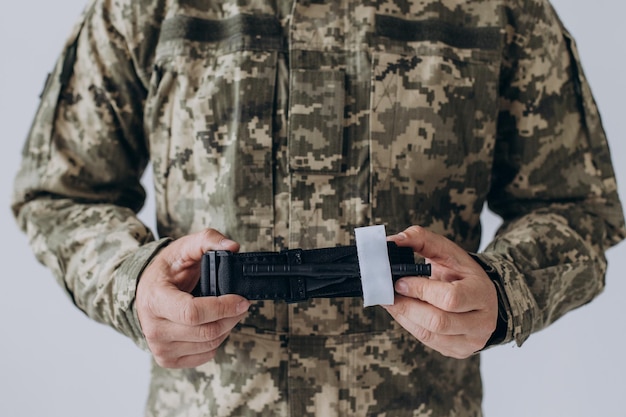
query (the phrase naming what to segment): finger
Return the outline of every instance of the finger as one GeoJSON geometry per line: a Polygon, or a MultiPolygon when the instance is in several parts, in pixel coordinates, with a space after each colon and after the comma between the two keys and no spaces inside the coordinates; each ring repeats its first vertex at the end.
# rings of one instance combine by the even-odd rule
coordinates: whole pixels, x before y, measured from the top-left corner
{"type": "Polygon", "coordinates": [[[401,246],[409,246],[419,255],[441,265],[460,271],[465,270],[461,266],[460,260],[466,260],[471,259],[467,253],[459,246],[450,240],[438,234],[431,232],[426,229],[419,226],[411,226],[399,234],[387,237],[389,240],[394,242],[401,246]]]}
{"type": "Polygon", "coordinates": [[[449,335],[432,332],[427,329],[413,323],[407,322],[406,317],[401,317],[395,320],[411,333],[417,339],[425,345],[433,349],[446,356],[460,359],[464,359],[472,355],[484,347],[487,339],[480,337],[473,337],[467,334],[459,334],[449,335]]]}
{"type": "Polygon", "coordinates": [[[165,260],[174,270],[185,269],[196,264],[201,260],[204,253],[211,250],[227,250],[235,252],[239,250],[239,244],[229,239],[224,235],[214,229],[205,229],[203,231],[185,236],[175,241],[168,247],[168,251],[164,253],[165,260]]]}
{"type": "Polygon", "coordinates": [[[155,344],[150,346],[152,354],[157,361],[164,364],[167,363],[171,366],[175,364],[180,358],[188,356],[204,354],[216,350],[226,339],[230,335],[228,333],[221,336],[220,338],[209,341],[199,342],[174,342],[155,344]]]}
{"type": "Polygon", "coordinates": [[[430,279],[419,277],[412,277],[399,279],[395,285],[396,292],[407,297],[421,300],[443,311],[457,313],[462,313],[481,309],[484,307],[483,302],[483,296],[477,292],[476,287],[472,285],[467,285],[468,281],[455,281],[449,282],[430,279]]]}
{"type": "Polygon", "coordinates": [[[178,369],[193,368],[204,364],[214,359],[218,350],[216,347],[215,349],[199,353],[180,356],[168,357],[160,357],[153,355],[157,364],[163,368],[178,369]]]}
{"type": "Polygon", "coordinates": [[[452,313],[444,311],[424,302],[410,298],[397,295],[395,304],[392,306],[387,306],[387,311],[402,325],[411,332],[418,332],[421,330],[434,334],[453,336],[458,335],[468,335],[472,333],[482,335],[490,332],[490,328],[486,319],[486,314],[482,311],[472,311],[464,313],[452,313]]]}
{"type": "Polygon", "coordinates": [[[460,358],[467,357],[483,348],[491,333],[484,318],[484,314],[477,312],[458,314],[441,312],[425,303],[399,296],[395,306],[384,306],[399,324],[421,342],[445,355],[460,358]],[[415,304],[422,304],[421,308],[415,304]],[[406,309],[401,305],[406,304],[406,309]]]}
{"type": "Polygon", "coordinates": [[[173,284],[169,291],[155,291],[154,298],[151,302],[151,308],[154,315],[160,318],[166,319],[172,322],[188,326],[195,326],[220,320],[231,317],[236,317],[246,312],[250,306],[250,302],[244,298],[238,295],[232,294],[215,297],[194,297],[188,293],[178,290],[173,284]]]}
{"type": "Polygon", "coordinates": [[[148,331],[144,333],[147,339],[155,343],[172,343],[176,342],[193,343],[202,343],[214,340],[218,340],[228,334],[248,313],[245,313],[238,316],[227,318],[210,323],[203,324],[195,326],[189,326],[176,323],[161,319],[148,331]]]}
{"type": "Polygon", "coordinates": [[[195,368],[208,362],[213,360],[217,354],[218,350],[216,349],[209,352],[202,353],[200,354],[183,356],[175,359],[172,363],[167,366],[161,365],[165,368],[176,369],[180,369],[195,368]]]}

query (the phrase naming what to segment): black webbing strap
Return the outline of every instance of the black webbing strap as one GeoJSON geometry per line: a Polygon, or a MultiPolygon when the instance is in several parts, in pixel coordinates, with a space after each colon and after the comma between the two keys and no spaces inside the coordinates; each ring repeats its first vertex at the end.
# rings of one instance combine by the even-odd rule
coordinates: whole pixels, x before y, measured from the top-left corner
{"type": "MultiPolygon", "coordinates": [[[[363,295],[356,246],[337,247],[307,250],[295,249],[278,252],[258,252],[236,253],[225,251],[209,251],[203,256],[200,281],[193,295],[202,296],[216,296],[226,294],[238,294],[250,300],[282,300],[288,302],[297,302],[312,298],[355,297],[363,295]]],[[[431,270],[430,264],[415,264],[413,251],[409,248],[399,247],[392,242],[388,242],[388,254],[394,281],[404,276],[430,276],[431,270]]]]}

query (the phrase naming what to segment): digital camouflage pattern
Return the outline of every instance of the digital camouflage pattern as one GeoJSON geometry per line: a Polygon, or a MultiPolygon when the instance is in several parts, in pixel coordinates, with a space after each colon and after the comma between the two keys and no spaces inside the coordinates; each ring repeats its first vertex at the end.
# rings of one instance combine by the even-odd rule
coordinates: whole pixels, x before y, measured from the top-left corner
{"type": "MultiPolygon", "coordinates": [[[[13,209],[39,260],[50,268],[76,304],[92,318],[108,324],[146,348],[133,305],[136,279],[153,254],[167,241],[207,227],[216,228],[242,244],[242,251],[324,247],[353,243],[354,227],[384,223],[391,234],[416,223],[448,237],[470,252],[479,249],[481,209],[486,202],[505,222],[480,259],[499,273],[508,315],[507,342],[523,343],[529,336],[602,291],[606,266],[604,251],[624,237],[624,223],[605,135],[572,41],[546,0],[347,0],[343,1],[255,0],[94,0],[78,24],[48,82],[25,148],[23,164],[16,180],[13,209]],[[138,181],[150,160],[153,166],[159,240],[136,218],[146,196],[138,181]]],[[[146,416],[169,416],[480,416],[482,395],[478,355],[464,361],[446,358],[418,343],[379,307],[363,309],[361,299],[345,298],[294,304],[256,302],[213,361],[195,369],[167,370],[154,365],[146,416]]]]}

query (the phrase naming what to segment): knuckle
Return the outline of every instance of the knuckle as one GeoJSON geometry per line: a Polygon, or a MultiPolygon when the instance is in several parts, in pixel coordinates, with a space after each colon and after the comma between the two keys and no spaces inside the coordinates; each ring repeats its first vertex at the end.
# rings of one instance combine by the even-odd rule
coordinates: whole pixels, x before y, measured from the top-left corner
{"type": "Polygon", "coordinates": [[[406,230],[414,234],[420,234],[424,233],[424,228],[418,225],[412,225],[406,230]]]}
{"type": "Polygon", "coordinates": [[[193,303],[185,303],[181,308],[181,314],[183,323],[190,325],[196,325],[200,323],[201,316],[199,308],[193,303]]]}
{"type": "Polygon", "coordinates": [[[142,330],[147,341],[156,341],[160,339],[161,332],[160,331],[158,327],[159,326],[148,325],[144,326],[142,330]]]}
{"type": "Polygon", "coordinates": [[[434,337],[434,334],[430,331],[429,330],[418,326],[414,328],[414,333],[415,337],[423,343],[428,345],[429,343],[433,341],[434,337]]]}
{"type": "Polygon", "coordinates": [[[393,317],[397,320],[403,322],[411,323],[412,321],[410,315],[410,311],[408,303],[404,302],[397,302],[392,306],[388,310],[393,317]]]}
{"type": "Polygon", "coordinates": [[[437,312],[438,313],[433,313],[430,317],[428,321],[427,329],[432,332],[437,333],[445,333],[450,326],[450,320],[446,314],[442,312],[441,313],[437,312]]]}
{"type": "Polygon", "coordinates": [[[205,325],[198,327],[199,337],[203,340],[209,341],[213,341],[219,339],[222,334],[222,330],[221,326],[217,323],[213,323],[211,324],[205,325]]]}
{"type": "Polygon", "coordinates": [[[462,297],[461,295],[453,286],[450,290],[445,292],[442,297],[442,303],[441,305],[443,310],[448,311],[457,311],[462,303],[462,297]]]}
{"type": "Polygon", "coordinates": [[[391,312],[392,312],[395,317],[406,317],[408,312],[407,305],[405,302],[398,302],[391,306],[389,310],[391,312]]]}
{"type": "Polygon", "coordinates": [[[216,229],[210,228],[205,228],[201,233],[203,238],[210,241],[218,239],[222,237],[221,233],[219,233],[216,229]]]}
{"type": "Polygon", "coordinates": [[[225,303],[221,302],[217,305],[218,316],[221,318],[226,317],[229,312],[228,306],[225,303]]]}
{"type": "Polygon", "coordinates": [[[153,343],[157,342],[163,338],[164,334],[162,326],[158,325],[161,323],[157,320],[153,319],[147,319],[140,322],[141,330],[145,338],[148,342],[153,342],[153,343]]]}

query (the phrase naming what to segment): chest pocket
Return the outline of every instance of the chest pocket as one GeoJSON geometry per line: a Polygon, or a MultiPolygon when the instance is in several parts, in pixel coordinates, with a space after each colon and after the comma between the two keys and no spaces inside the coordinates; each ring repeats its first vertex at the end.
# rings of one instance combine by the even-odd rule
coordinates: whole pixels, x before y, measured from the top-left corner
{"type": "Polygon", "coordinates": [[[238,15],[225,20],[208,20],[179,16],[167,21],[161,36],[157,72],[151,97],[151,148],[159,214],[160,232],[171,236],[179,236],[207,227],[215,228],[241,243],[246,250],[272,247],[273,210],[272,177],[273,115],[275,104],[276,71],[282,43],[280,23],[272,16],[238,15]]]}
{"type": "Polygon", "coordinates": [[[290,85],[290,117],[289,140],[290,167],[293,171],[304,172],[337,173],[341,172],[342,164],[344,107],[345,93],[345,75],[343,71],[329,70],[294,70],[291,76],[290,85]]]}
{"type": "Polygon", "coordinates": [[[498,29],[470,30],[461,34],[459,28],[442,26],[438,23],[409,21],[377,15],[377,30],[381,40],[378,50],[373,53],[370,134],[372,173],[373,216],[376,222],[399,222],[397,226],[400,230],[410,224],[420,224],[450,235],[459,220],[475,224],[488,185],[497,116],[500,36],[498,29]]]}

